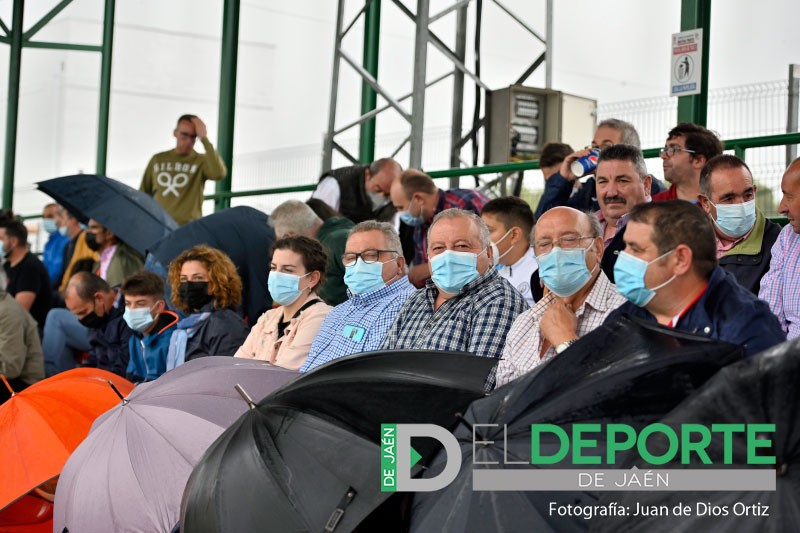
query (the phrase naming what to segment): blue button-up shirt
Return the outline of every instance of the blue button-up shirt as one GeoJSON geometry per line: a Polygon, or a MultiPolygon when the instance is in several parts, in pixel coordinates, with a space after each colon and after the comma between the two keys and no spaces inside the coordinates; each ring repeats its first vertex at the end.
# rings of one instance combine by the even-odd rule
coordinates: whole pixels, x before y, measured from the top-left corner
{"type": "MultiPolygon", "coordinates": [[[[438,309],[434,308],[438,290],[434,283],[429,280],[425,287],[411,296],[404,305],[381,346],[382,350],[428,350],[468,352],[479,356],[497,358],[501,356],[508,332],[515,318],[528,308],[521,294],[493,268],[489,268],[485,274],[464,286],[458,295],[444,302],[438,309]]],[[[490,378],[489,389],[493,384],[493,378],[490,378]]]]}
{"type": "Polygon", "coordinates": [[[348,290],[349,299],[335,307],[325,319],[312,344],[309,355],[299,372],[306,372],[329,361],[351,354],[377,350],[404,302],[416,289],[405,276],[392,283],[377,290],[362,295],[354,294],[348,290]]]}

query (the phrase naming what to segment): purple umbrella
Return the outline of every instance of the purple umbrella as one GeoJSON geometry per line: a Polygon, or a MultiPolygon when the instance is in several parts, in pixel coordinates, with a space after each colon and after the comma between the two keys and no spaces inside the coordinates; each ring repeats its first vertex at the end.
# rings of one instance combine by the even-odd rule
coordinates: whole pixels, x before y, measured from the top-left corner
{"type": "Polygon", "coordinates": [[[179,519],[181,496],[192,469],[212,442],[248,409],[248,404],[234,387],[238,384],[257,402],[300,374],[261,361],[228,357],[204,357],[187,363],[165,374],[155,381],[138,386],[122,403],[96,420],[89,435],[68,460],[59,479],[54,510],[54,531],[106,532],[113,531],[170,531],[179,519]]]}

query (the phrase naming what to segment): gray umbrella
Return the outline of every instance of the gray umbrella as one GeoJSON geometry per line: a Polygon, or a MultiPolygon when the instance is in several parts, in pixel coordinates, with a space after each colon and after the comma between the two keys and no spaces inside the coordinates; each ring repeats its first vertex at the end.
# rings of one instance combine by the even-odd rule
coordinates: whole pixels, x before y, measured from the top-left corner
{"type": "Polygon", "coordinates": [[[297,376],[295,372],[276,367],[266,362],[228,357],[206,357],[186,363],[152,382],[137,386],[128,398],[96,421],[89,435],[68,460],[59,480],[54,511],[54,531],[82,532],[139,531],[170,531],[178,521],[181,496],[192,469],[210,444],[249,407],[233,386],[239,384],[257,401],[297,376]]]}

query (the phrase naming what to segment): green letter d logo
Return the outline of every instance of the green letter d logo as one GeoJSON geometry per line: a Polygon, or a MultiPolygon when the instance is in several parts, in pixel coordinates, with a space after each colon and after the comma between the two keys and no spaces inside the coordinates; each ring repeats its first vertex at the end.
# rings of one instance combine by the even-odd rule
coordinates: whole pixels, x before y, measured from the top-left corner
{"type": "Polygon", "coordinates": [[[396,424],[397,436],[396,446],[397,454],[396,491],[423,492],[429,492],[441,489],[448,485],[455,479],[459,472],[462,459],[461,450],[457,439],[448,431],[440,426],[431,424],[396,424]],[[410,475],[412,466],[412,453],[418,461],[419,456],[412,448],[410,443],[411,437],[427,437],[435,439],[443,445],[446,456],[446,462],[444,470],[437,477],[426,479],[412,479],[410,475]]]}

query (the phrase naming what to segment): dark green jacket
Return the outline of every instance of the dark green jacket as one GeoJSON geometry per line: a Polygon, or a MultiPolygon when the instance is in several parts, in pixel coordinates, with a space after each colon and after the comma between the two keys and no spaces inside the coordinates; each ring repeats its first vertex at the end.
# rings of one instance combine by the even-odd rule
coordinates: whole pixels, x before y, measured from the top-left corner
{"type": "Polygon", "coordinates": [[[319,228],[316,238],[320,241],[328,255],[326,274],[326,280],[320,290],[319,294],[330,306],[335,306],[347,300],[347,288],[343,279],[345,271],[341,258],[344,252],[350,229],[355,225],[345,217],[331,217],[319,228]]]}
{"type": "MultiPolygon", "coordinates": [[[[125,279],[133,274],[143,270],[144,266],[144,261],[139,253],[126,244],[120,241],[106,271],[105,281],[112,287],[121,285],[125,279]]],[[[93,272],[97,273],[100,265],[99,261],[94,264],[93,272]]]]}

